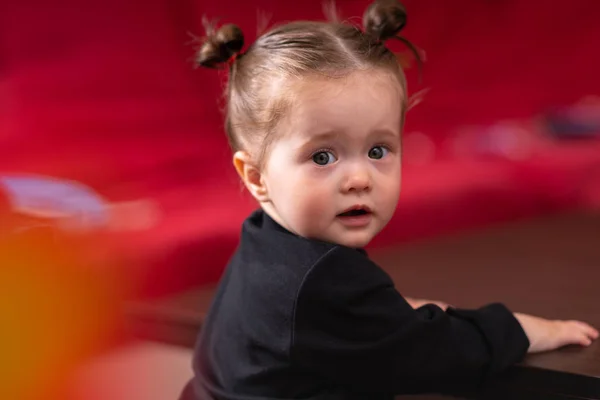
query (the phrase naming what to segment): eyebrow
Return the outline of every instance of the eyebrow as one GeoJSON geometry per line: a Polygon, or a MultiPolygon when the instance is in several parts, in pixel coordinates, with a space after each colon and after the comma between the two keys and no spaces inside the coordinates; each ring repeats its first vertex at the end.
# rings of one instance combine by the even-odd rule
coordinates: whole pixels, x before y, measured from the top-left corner
{"type": "MultiPolygon", "coordinates": [[[[335,139],[340,136],[344,135],[344,132],[338,131],[326,131],[313,134],[311,134],[310,137],[303,141],[303,145],[315,142],[327,141],[335,139]]],[[[371,131],[368,137],[379,136],[389,136],[395,138],[400,136],[400,130],[396,131],[383,128],[385,129],[378,129],[371,131]]]]}
{"type": "Polygon", "coordinates": [[[309,147],[313,146],[318,143],[331,141],[337,138],[344,133],[337,131],[326,131],[312,134],[307,138],[302,141],[299,147],[301,149],[305,149],[309,147]]]}
{"type": "Polygon", "coordinates": [[[374,136],[381,136],[395,138],[393,139],[400,137],[400,128],[396,131],[387,129],[379,129],[372,131],[369,136],[371,137],[374,136]]]}
{"type": "MultiPolygon", "coordinates": [[[[340,131],[324,131],[312,135],[300,144],[299,149],[303,151],[320,143],[332,141],[341,136],[343,136],[344,133],[340,131]]],[[[392,139],[396,139],[400,137],[400,130],[396,131],[384,128],[382,129],[378,129],[371,131],[368,137],[370,138],[375,136],[379,137],[392,139]]]]}

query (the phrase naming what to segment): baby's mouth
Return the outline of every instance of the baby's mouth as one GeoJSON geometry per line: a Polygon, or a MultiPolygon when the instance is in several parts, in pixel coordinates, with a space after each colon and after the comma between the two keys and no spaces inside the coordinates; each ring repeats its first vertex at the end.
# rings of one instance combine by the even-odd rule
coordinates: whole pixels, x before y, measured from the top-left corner
{"type": "Polygon", "coordinates": [[[369,225],[372,219],[372,211],[368,207],[360,205],[356,205],[337,215],[338,220],[349,229],[363,228],[369,225]]]}
{"type": "Polygon", "coordinates": [[[357,217],[366,216],[372,214],[372,211],[368,206],[364,205],[358,204],[348,208],[343,212],[338,214],[337,217],[357,217]]]}
{"type": "Polygon", "coordinates": [[[365,209],[361,209],[363,208],[359,209],[354,209],[338,214],[338,217],[352,217],[365,215],[371,213],[365,209]]]}

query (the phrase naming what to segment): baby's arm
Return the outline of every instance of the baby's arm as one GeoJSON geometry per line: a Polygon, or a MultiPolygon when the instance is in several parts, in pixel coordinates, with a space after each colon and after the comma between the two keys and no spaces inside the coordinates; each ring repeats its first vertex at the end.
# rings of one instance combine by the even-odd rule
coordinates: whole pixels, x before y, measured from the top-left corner
{"type": "Polygon", "coordinates": [[[501,305],[492,305],[476,310],[462,310],[451,308],[446,312],[434,305],[426,305],[414,310],[398,292],[389,276],[369,260],[351,249],[336,247],[323,256],[304,278],[302,286],[298,292],[293,315],[291,340],[289,353],[293,364],[334,384],[339,384],[360,391],[402,394],[432,392],[460,395],[464,389],[475,388],[486,378],[521,360],[529,347],[527,336],[518,321],[508,309],[501,305]]]}
{"type": "MultiPolygon", "coordinates": [[[[556,320],[551,320],[520,313],[514,313],[515,316],[523,328],[530,342],[528,353],[534,353],[554,350],[563,346],[570,345],[574,345],[589,346],[593,341],[599,337],[599,331],[588,324],[580,321],[568,320],[569,321],[556,320]]],[[[451,306],[444,302],[406,297],[405,299],[412,307],[416,309],[428,304],[433,304],[439,307],[445,311],[451,306]]]]}
{"type": "MultiPolygon", "coordinates": [[[[396,290],[390,277],[370,261],[357,255],[355,251],[340,247],[334,249],[321,258],[306,276],[296,298],[290,348],[290,355],[293,363],[330,381],[360,390],[400,394],[432,392],[461,395],[465,390],[474,389],[491,376],[522,360],[526,352],[548,350],[569,343],[577,343],[584,325],[577,323],[559,323],[513,313],[501,304],[493,304],[474,310],[461,309],[450,307],[445,311],[440,307],[430,304],[415,309],[396,290]]],[[[594,333],[590,329],[588,338],[594,333]]]]}

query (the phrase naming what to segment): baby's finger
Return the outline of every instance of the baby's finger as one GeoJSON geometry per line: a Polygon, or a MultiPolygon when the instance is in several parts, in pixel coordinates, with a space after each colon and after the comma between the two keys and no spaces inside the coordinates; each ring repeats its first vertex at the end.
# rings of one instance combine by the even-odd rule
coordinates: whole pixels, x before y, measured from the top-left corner
{"type": "Polygon", "coordinates": [[[585,347],[591,345],[592,341],[586,334],[581,331],[571,331],[566,334],[563,338],[563,342],[561,346],[568,345],[579,345],[585,347]]]}
{"type": "Polygon", "coordinates": [[[585,324],[586,326],[585,330],[588,335],[593,339],[597,339],[600,335],[600,332],[592,326],[585,324]]]}
{"type": "Polygon", "coordinates": [[[573,321],[574,324],[585,333],[588,337],[592,339],[596,339],[599,337],[599,333],[597,329],[596,329],[590,325],[584,322],[578,321],[573,321]]]}
{"type": "Polygon", "coordinates": [[[592,343],[592,339],[590,338],[586,335],[582,335],[579,341],[579,344],[585,347],[590,346],[592,343]]]}
{"type": "Polygon", "coordinates": [[[586,332],[582,332],[582,338],[580,343],[581,345],[586,347],[592,344],[593,340],[586,332]]]}
{"type": "Polygon", "coordinates": [[[586,347],[592,343],[592,339],[585,333],[583,327],[576,323],[576,321],[565,321],[561,323],[561,329],[562,333],[558,336],[561,336],[559,348],[565,345],[580,345],[586,347]]]}

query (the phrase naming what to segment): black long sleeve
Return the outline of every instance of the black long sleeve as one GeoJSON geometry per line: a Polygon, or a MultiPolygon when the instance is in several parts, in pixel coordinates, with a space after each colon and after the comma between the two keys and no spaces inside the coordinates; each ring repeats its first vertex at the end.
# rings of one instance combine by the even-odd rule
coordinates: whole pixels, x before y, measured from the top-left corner
{"type": "Polygon", "coordinates": [[[499,371],[520,360],[530,344],[514,315],[501,304],[492,304],[477,310],[450,309],[446,312],[433,304],[414,310],[396,290],[390,278],[364,255],[352,249],[338,247],[331,250],[316,263],[307,275],[300,290],[296,304],[291,352],[292,360],[306,368],[317,372],[325,379],[366,392],[378,391],[392,393],[423,393],[432,392],[451,393],[480,384],[487,376],[499,371]]]}
{"type": "Polygon", "coordinates": [[[299,237],[287,231],[259,210],[244,223],[240,245],[227,267],[201,332],[194,356],[194,375],[181,399],[224,399],[237,400],[260,399],[363,400],[390,400],[397,394],[438,392],[452,394],[475,389],[486,377],[521,359],[528,347],[528,341],[520,325],[504,306],[496,304],[472,311],[451,309],[447,313],[432,305],[413,310],[397,291],[388,275],[370,260],[363,251],[299,237]]]}

